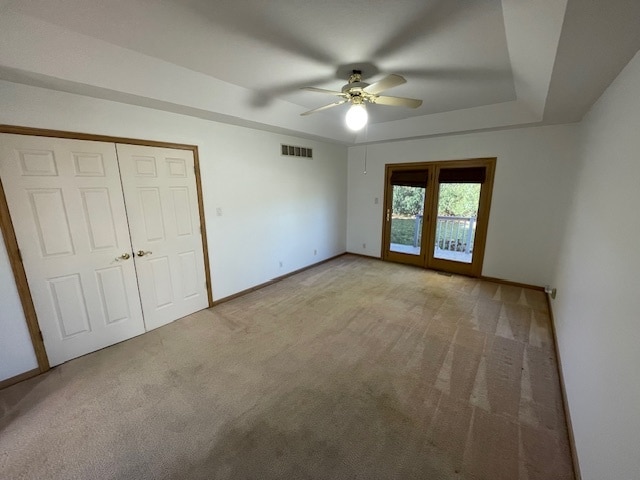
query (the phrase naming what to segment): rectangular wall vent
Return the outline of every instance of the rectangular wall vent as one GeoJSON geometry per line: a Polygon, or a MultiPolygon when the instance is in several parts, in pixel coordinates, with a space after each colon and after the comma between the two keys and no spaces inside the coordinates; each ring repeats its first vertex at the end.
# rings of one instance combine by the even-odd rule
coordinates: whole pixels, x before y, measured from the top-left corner
{"type": "Polygon", "coordinates": [[[297,146],[293,146],[281,144],[281,154],[288,156],[296,156],[300,157],[313,158],[312,149],[304,147],[297,146]]]}

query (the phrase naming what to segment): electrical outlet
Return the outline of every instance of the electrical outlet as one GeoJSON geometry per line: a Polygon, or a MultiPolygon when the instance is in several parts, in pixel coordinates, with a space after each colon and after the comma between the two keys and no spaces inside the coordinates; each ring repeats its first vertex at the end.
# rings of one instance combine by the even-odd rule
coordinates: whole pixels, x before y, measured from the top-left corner
{"type": "Polygon", "coordinates": [[[216,215],[220,217],[223,215],[222,208],[218,207],[216,209],[216,215]]]}
{"type": "Polygon", "coordinates": [[[379,203],[379,199],[380,198],[376,197],[374,199],[374,204],[378,205],[377,204],[379,203]]]}
{"type": "Polygon", "coordinates": [[[317,254],[317,249],[314,249],[313,253],[315,257],[317,254]]]}
{"type": "Polygon", "coordinates": [[[280,260],[279,263],[279,267],[282,268],[283,266],[283,261],[280,260]]]}
{"type": "Polygon", "coordinates": [[[363,243],[362,246],[363,249],[366,249],[366,243],[363,243]]]}

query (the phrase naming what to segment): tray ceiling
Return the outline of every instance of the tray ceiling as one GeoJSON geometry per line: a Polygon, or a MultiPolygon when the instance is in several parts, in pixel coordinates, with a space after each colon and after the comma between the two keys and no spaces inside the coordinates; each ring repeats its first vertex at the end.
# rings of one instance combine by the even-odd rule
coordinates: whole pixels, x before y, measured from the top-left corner
{"type": "Polygon", "coordinates": [[[532,124],[578,121],[584,113],[640,47],[638,1],[540,0],[532,3],[515,0],[375,0],[329,1],[195,0],[58,0],[0,1],[0,79],[141,105],[214,120],[335,141],[348,144],[532,124]],[[354,67],[360,69],[369,84],[392,72],[403,75],[408,82],[384,94],[423,99],[423,105],[417,109],[371,105],[369,128],[357,135],[344,128],[345,105],[307,117],[298,114],[333,101],[331,97],[300,90],[304,85],[339,90],[354,67]]]}

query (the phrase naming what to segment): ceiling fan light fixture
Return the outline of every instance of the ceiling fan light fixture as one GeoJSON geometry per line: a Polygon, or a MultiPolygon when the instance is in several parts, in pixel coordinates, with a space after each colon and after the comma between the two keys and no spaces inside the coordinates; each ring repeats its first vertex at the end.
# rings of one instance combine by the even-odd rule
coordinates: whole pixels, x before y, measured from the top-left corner
{"type": "Polygon", "coordinates": [[[365,127],[368,121],[368,114],[365,105],[362,103],[358,103],[352,105],[347,112],[345,119],[347,127],[351,130],[358,131],[365,127]]]}
{"type": "Polygon", "coordinates": [[[422,100],[410,98],[390,96],[381,96],[380,93],[386,90],[406,83],[406,78],[396,74],[389,74],[384,78],[372,84],[362,82],[361,70],[353,70],[348,83],[342,87],[341,91],[330,90],[314,87],[304,87],[305,90],[341,97],[339,101],[304,112],[299,115],[305,116],[347,103],[351,104],[345,119],[347,127],[353,131],[358,131],[364,128],[368,122],[368,115],[365,103],[379,104],[390,106],[402,106],[416,109],[422,105],[422,100]]]}

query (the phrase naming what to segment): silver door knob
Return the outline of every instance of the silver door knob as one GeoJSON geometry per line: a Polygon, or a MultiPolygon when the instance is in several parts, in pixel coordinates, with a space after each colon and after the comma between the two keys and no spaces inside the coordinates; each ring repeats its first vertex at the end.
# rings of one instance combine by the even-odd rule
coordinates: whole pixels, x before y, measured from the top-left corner
{"type": "Polygon", "coordinates": [[[121,256],[117,257],[116,256],[116,261],[125,260],[129,259],[131,257],[129,253],[123,253],[121,256]]]}
{"type": "Polygon", "coordinates": [[[141,257],[145,256],[146,255],[151,255],[152,253],[151,251],[147,251],[139,250],[137,253],[138,256],[141,257]]]}

